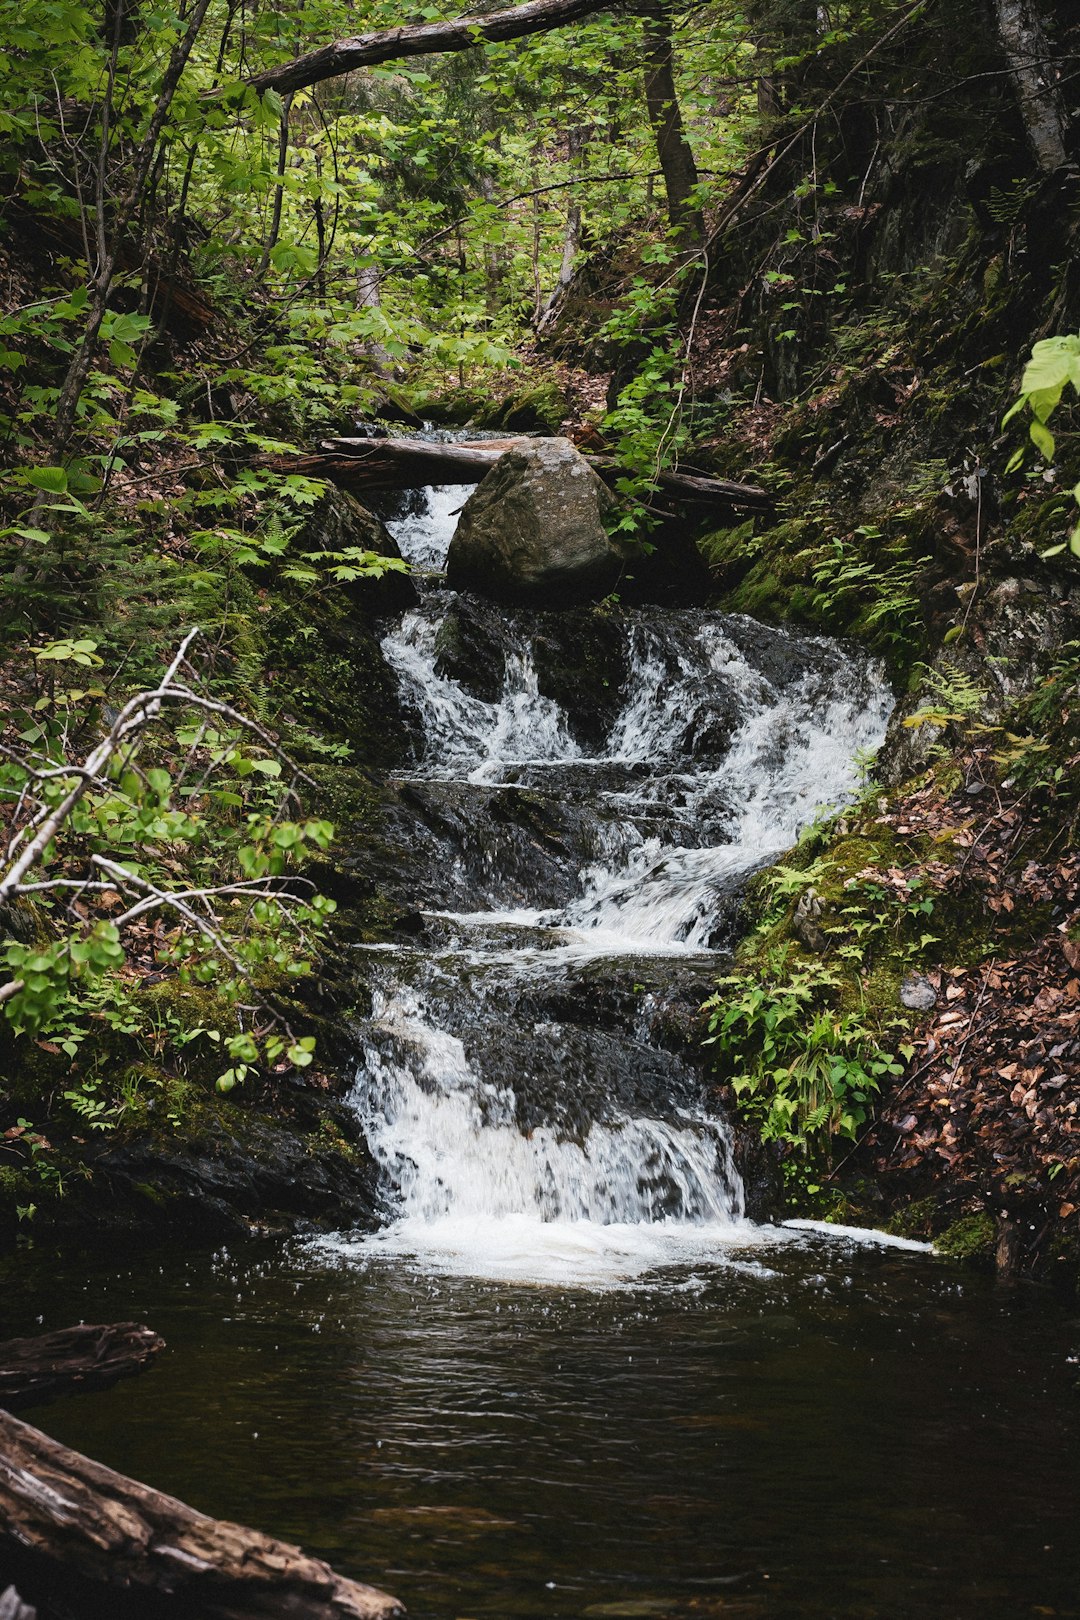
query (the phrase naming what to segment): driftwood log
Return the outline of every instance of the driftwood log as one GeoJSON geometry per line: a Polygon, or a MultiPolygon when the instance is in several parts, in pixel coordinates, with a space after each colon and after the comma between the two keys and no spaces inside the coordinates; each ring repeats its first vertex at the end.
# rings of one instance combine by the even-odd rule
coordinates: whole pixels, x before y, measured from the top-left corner
{"type": "Polygon", "coordinates": [[[0,1406],[12,1409],[45,1404],[67,1394],[108,1387],[143,1370],[164,1347],[164,1340],[146,1326],[130,1323],[104,1325],[83,1325],[35,1337],[16,1339],[0,1343],[0,1406]]]}
{"type": "Polygon", "coordinates": [[[22,1601],[14,1586],[8,1586],[0,1595],[0,1620],[37,1620],[36,1610],[22,1601]]]}
{"type": "MultiPolygon", "coordinates": [[[[417,439],[341,438],[323,440],[318,453],[264,457],[260,463],[282,473],[297,473],[320,478],[348,489],[407,488],[430,484],[472,484],[478,482],[506,450],[534,441],[516,438],[439,445],[417,439]]],[[[734,512],[768,511],[772,503],[768,493],[759,487],[717,479],[699,472],[662,472],[656,480],[664,492],[675,499],[707,505],[734,512]]],[[[603,456],[587,457],[600,477],[613,484],[621,474],[613,459],[603,456]]]]}
{"type": "Polygon", "coordinates": [[[329,1566],[268,1535],[198,1513],[181,1502],[74,1452],[13,1416],[0,1411],[0,1550],[62,1577],[64,1594],[83,1596],[96,1614],[105,1600],[117,1599],[114,1613],[168,1615],[189,1620],[274,1620],[280,1617],[308,1620],[388,1620],[405,1612],[393,1597],[338,1575],[329,1566]]]}

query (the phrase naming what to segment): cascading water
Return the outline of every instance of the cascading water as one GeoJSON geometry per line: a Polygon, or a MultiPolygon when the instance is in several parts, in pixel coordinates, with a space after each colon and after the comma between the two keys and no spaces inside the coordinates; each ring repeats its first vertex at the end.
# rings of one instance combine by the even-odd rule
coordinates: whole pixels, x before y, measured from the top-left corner
{"type": "MultiPolygon", "coordinates": [[[[447,653],[460,600],[432,588],[383,640],[418,735],[413,790],[451,794],[462,826],[511,795],[534,816],[572,808],[577,858],[560,905],[522,890],[521,865],[487,846],[469,886],[460,849],[447,853],[447,892],[467,889],[477,909],[432,906],[421,942],[369,951],[374,1011],[362,1032],[355,1101],[383,1172],[394,1218],[364,1249],[413,1255],[439,1268],[515,1278],[609,1281],[752,1239],[728,1127],[704,1106],[700,1076],[656,1034],[657,1012],[681,993],[693,1003],[707,991],[733,898],[751,871],[787,848],[819,811],[849,799],[858,782],[857,757],[880,743],[893,699],[878,668],[833,644],[706,611],[616,609],[605,630],[617,639],[625,680],[601,747],[585,745],[572,703],[545,690],[538,661],[552,627],[541,616],[502,611],[487,626],[489,666],[482,682],[455,677],[447,653]]],[[[439,568],[464,494],[427,491],[426,506],[390,527],[418,571],[439,568]]]]}

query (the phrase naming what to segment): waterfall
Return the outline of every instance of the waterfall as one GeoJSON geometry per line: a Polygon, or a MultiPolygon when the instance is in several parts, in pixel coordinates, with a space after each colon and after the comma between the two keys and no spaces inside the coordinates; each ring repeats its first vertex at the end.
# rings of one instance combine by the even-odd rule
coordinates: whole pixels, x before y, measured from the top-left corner
{"type": "MultiPolygon", "coordinates": [[[[545,690],[537,652],[551,625],[535,614],[498,609],[485,631],[503,668],[487,670],[482,690],[443,667],[459,598],[435,587],[387,633],[383,644],[417,733],[414,787],[452,794],[463,826],[509,791],[554,814],[572,805],[582,854],[561,905],[522,903],[520,869],[502,872],[497,854],[486,856],[476,909],[446,906],[429,914],[424,942],[369,950],[373,1013],[360,1030],[354,1102],[384,1177],[391,1218],[379,1236],[360,1240],[364,1253],[407,1254],[435,1268],[518,1278],[609,1281],[751,1239],[729,1126],[709,1110],[700,1075],[686,1057],[656,1037],[656,1013],[680,995],[693,1006],[721,967],[718,919],[751,872],[787,848],[816,816],[851,799],[859,784],[857,757],[880,743],[893,699],[880,669],[867,657],[827,642],[704,610],[620,610],[605,632],[618,640],[626,678],[601,747],[583,747],[572,700],[545,690]]],[[[419,568],[437,570],[450,540],[462,491],[428,491],[426,508],[394,524],[403,551],[419,568]]],[[[460,852],[448,849],[446,867],[461,868],[460,852]]]]}

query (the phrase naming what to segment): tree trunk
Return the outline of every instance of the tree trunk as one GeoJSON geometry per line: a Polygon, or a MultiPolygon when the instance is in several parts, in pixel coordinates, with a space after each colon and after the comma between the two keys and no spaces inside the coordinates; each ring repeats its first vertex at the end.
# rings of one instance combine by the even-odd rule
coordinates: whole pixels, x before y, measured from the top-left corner
{"type": "MultiPolygon", "coordinates": [[[[297,1548],[242,1526],[204,1516],[177,1500],[92,1461],[6,1413],[0,1412],[0,1546],[54,1592],[58,1584],[67,1601],[99,1612],[104,1602],[124,1616],[158,1612],[158,1600],[168,1599],[168,1613],[180,1620],[272,1620],[303,1616],[305,1620],[390,1620],[405,1613],[393,1597],[340,1576],[297,1548]]],[[[34,1593],[20,1569],[20,1587],[34,1593]]]]}
{"type": "MultiPolygon", "coordinates": [[[[536,324],[537,335],[542,335],[553,326],[573,280],[576,262],[582,236],[582,216],[580,202],[575,194],[569,202],[561,263],[556,283],[544,304],[536,324]]],[[[572,171],[578,171],[584,143],[584,131],[579,127],[573,127],[568,136],[568,154],[572,171]]]]}
{"type": "Polygon", "coordinates": [[[261,258],[255,274],[259,280],[265,275],[269,267],[271,255],[279,240],[288,154],[289,136],[289,122],[293,96],[290,92],[283,98],[279,129],[276,178],[269,229],[261,258]]]}
{"type": "MultiPolygon", "coordinates": [[[[324,479],[347,489],[408,488],[434,484],[473,484],[479,482],[504,452],[528,440],[513,438],[475,443],[435,444],[415,439],[379,439],[337,438],[324,441],[318,454],[262,457],[259,464],[284,473],[294,472],[324,479]]],[[[673,498],[736,511],[767,511],[772,503],[768,493],[757,486],[740,484],[694,472],[662,472],[657,476],[660,487],[673,498]]],[[[601,478],[613,485],[621,475],[621,469],[608,457],[595,456],[587,458],[601,478]]]]}
{"type": "Polygon", "coordinates": [[[670,0],[647,0],[643,8],[644,22],[645,98],[665,187],[669,220],[682,246],[690,250],[699,245],[705,237],[704,220],[695,196],[699,180],[693,152],[687,137],[675,86],[670,0]]]}
{"type": "MultiPolygon", "coordinates": [[[[485,239],[482,244],[485,281],[485,299],[489,317],[493,320],[497,317],[501,306],[501,290],[504,282],[507,265],[505,248],[485,239]]],[[[494,181],[489,173],[482,173],[478,181],[478,188],[485,203],[491,206],[497,206],[494,181]]]]}
{"type": "MultiPolygon", "coordinates": [[[[359,265],[356,274],[356,285],[357,305],[360,310],[381,311],[381,293],[379,269],[374,263],[359,265]]],[[[363,339],[363,347],[372,362],[375,369],[381,376],[389,376],[391,356],[375,336],[363,339]]]]}
{"type": "Polygon", "coordinates": [[[487,41],[511,40],[556,28],[608,8],[614,0],[529,0],[523,5],[502,11],[435,22],[410,24],[334,41],[288,62],[253,76],[246,82],[258,92],[273,89],[281,93],[304,88],[362,67],[407,57],[472,49],[487,41]]]}
{"type": "Polygon", "coordinates": [[[118,206],[112,223],[113,244],[99,264],[89,289],[86,323],[57,398],[53,438],[54,460],[61,461],[69,448],[81,394],[97,355],[99,337],[123,244],[123,236],[143,195],[171,106],[211,0],[196,0],[185,31],[174,46],[162,78],[155,107],[135,163],[128,192],[118,206]]]}
{"type": "Polygon", "coordinates": [[[62,1395],[103,1388],[143,1371],[164,1347],[164,1340],[146,1326],[128,1323],[97,1326],[83,1325],[40,1336],[0,1342],[0,1406],[11,1409],[50,1402],[62,1395]]]}
{"type": "Polygon", "coordinates": [[[1065,134],[1068,121],[1057,84],[1050,47],[1035,0],[995,0],[999,34],[1015,87],[1030,146],[1040,169],[1050,173],[1068,162],[1065,134]]]}

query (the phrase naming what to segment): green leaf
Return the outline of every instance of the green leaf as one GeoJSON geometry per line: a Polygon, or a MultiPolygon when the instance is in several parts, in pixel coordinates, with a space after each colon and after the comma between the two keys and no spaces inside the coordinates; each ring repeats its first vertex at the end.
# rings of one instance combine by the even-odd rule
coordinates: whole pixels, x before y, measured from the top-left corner
{"type": "Polygon", "coordinates": [[[1027,394],[1057,389],[1058,395],[1068,381],[1080,391],[1080,335],[1059,335],[1037,342],[1033,347],[1032,356],[1025,369],[1021,385],[1022,391],[1027,394]]]}
{"type": "Polygon", "coordinates": [[[26,482],[43,491],[53,493],[65,493],[68,488],[67,473],[62,467],[52,466],[22,469],[20,476],[26,482]]]}
{"type": "Polygon", "coordinates": [[[1029,434],[1032,441],[1048,463],[1052,461],[1055,453],[1055,440],[1053,435],[1040,420],[1034,418],[1029,427],[1029,434]]]}
{"type": "Polygon", "coordinates": [[[20,527],[16,526],[4,532],[26,540],[41,544],[48,544],[53,537],[46,531],[35,528],[20,527]]]}

